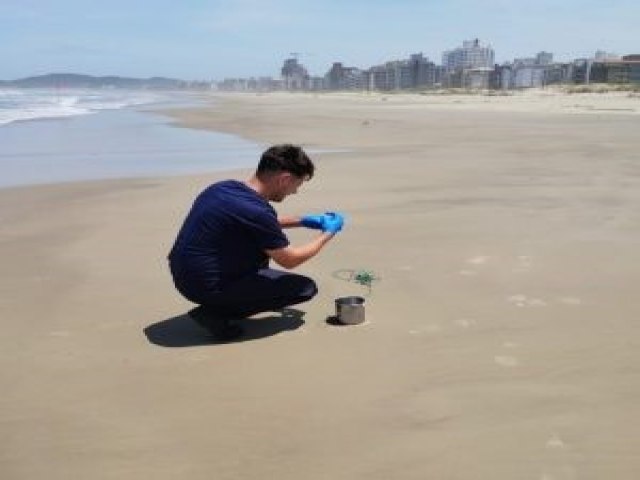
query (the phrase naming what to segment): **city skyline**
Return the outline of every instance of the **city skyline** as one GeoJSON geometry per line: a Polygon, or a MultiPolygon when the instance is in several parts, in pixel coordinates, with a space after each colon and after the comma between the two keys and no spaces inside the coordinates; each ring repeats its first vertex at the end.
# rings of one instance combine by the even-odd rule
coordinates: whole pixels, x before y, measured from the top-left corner
{"type": "Polygon", "coordinates": [[[163,76],[188,80],[219,80],[229,77],[277,76],[283,60],[295,53],[312,75],[324,75],[334,62],[364,68],[421,52],[433,62],[440,65],[442,53],[458,46],[465,40],[477,38],[494,48],[496,64],[531,56],[540,51],[551,51],[558,62],[593,56],[595,51],[603,50],[621,55],[636,53],[639,38],[634,23],[640,16],[640,6],[628,0],[613,0],[607,3],[571,0],[560,5],[547,0],[524,4],[502,0],[488,0],[480,5],[468,0],[421,2],[414,0],[356,0],[344,5],[334,0],[316,1],[274,0],[267,9],[258,0],[184,1],[179,4],[166,0],[133,4],[119,0],[88,8],[78,0],[43,1],[27,0],[4,0],[0,6],[3,28],[0,32],[0,78],[9,80],[54,72],[75,72],[96,75],[113,74],[136,77],[163,76]]]}

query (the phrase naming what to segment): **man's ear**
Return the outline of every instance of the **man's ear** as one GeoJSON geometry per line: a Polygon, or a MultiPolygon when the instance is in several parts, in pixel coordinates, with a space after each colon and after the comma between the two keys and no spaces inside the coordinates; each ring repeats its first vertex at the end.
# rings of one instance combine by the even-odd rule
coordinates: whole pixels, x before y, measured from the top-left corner
{"type": "Polygon", "coordinates": [[[290,182],[293,176],[290,172],[282,172],[278,175],[278,179],[279,181],[282,185],[286,184],[290,182]]]}

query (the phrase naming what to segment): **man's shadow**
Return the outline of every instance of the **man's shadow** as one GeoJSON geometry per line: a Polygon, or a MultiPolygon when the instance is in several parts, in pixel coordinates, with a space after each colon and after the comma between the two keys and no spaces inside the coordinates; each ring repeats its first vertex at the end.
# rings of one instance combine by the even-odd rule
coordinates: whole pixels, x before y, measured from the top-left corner
{"type": "MultiPolygon", "coordinates": [[[[207,331],[196,324],[187,314],[183,314],[151,324],[143,330],[149,342],[164,347],[189,347],[215,344],[224,342],[216,342],[207,331]]],[[[244,319],[238,323],[244,328],[244,334],[236,340],[223,343],[236,343],[268,337],[284,331],[298,330],[305,323],[303,317],[306,312],[290,308],[286,308],[275,314],[264,317],[244,319]]]]}

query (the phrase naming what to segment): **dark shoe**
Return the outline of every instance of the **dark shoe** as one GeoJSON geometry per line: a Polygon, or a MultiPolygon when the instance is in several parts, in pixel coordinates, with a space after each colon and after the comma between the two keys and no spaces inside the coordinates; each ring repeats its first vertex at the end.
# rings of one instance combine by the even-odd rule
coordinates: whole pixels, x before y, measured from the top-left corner
{"type": "Polygon", "coordinates": [[[203,306],[198,306],[188,312],[188,316],[202,328],[205,329],[214,340],[222,342],[228,342],[236,339],[240,337],[244,334],[244,330],[241,326],[233,324],[231,319],[224,319],[210,315],[203,306]]]}
{"type": "Polygon", "coordinates": [[[201,327],[207,330],[213,325],[213,322],[211,316],[207,314],[204,307],[200,305],[190,310],[187,314],[189,317],[201,327]]]}
{"type": "Polygon", "coordinates": [[[241,326],[237,325],[226,325],[225,327],[215,332],[211,332],[212,336],[216,341],[223,342],[228,342],[236,340],[244,335],[245,331],[241,326]]]}

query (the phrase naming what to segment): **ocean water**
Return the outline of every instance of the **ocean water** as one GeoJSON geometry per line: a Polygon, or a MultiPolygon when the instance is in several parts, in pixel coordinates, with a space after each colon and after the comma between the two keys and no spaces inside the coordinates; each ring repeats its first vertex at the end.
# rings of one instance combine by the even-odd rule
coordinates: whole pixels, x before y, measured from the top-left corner
{"type": "Polygon", "coordinates": [[[119,109],[124,107],[162,102],[166,97],[159,93],[143,91],[137,92],[122,90],[58,89],[0,89],[0,126],[15,122],[38,119],[67,117],[94,113],[105,110],[119,109]]]}
{"type": "Polygon", "coordinates": [[[173,126],[170,119],[159,114],[149,113],[146,109],[190,106],[196,108],[200,103],[196,96],[140,91],[104,90],[0,90],[0,187],[108,178],[120,178],[158,176],[200,173],[254,166],[264,146],[227,134],[187,129],[173,126]]]}

